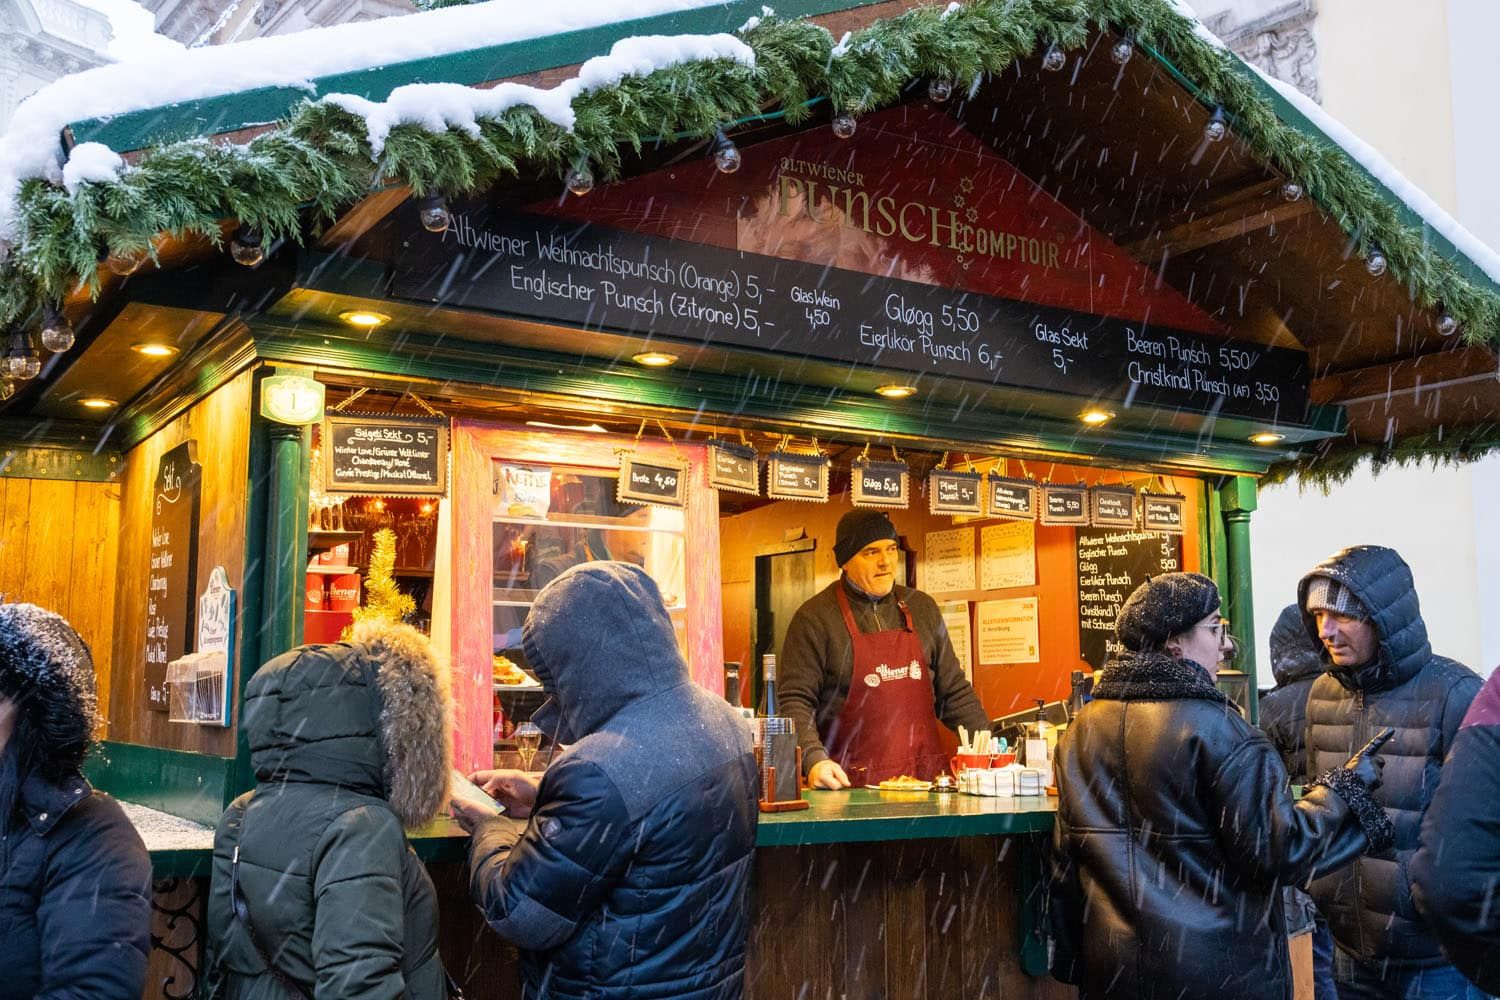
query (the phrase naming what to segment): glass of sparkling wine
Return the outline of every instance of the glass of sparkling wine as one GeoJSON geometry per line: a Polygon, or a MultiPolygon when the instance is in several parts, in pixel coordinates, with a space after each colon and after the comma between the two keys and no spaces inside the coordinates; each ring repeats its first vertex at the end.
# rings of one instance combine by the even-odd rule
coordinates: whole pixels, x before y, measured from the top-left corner
{"type": "Polygon", "coordinates": [[[541,742],[542,732],[539,727],[530,722],[526,722],[518,725],[515,730],[513,736],[524,770],[528,770],[541,742]]]}

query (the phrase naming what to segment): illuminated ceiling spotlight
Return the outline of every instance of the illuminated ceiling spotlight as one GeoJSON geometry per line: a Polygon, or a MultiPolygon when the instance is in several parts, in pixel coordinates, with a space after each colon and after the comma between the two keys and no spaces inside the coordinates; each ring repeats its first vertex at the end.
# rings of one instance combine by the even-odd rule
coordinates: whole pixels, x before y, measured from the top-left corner
{"type": "Polygon", "coordinates": [[[660,368],[672,366],[679,360],[678,355],[660,351],[647,351],[633,355],[632,360],[636,363],[647,367],[660,368]]]}
{"type": "Polygon", "coordinates": [[[1079,414],[1079,419],[1088,426],[1096,427],[1106,424],[1115,418],[1116,414],[1112,411],[1100,408],[1090,408],[1079,414]]]}
{"type": "Polygon", "coordinates": [[[178,349],[171,345],[159,342],[144,342],[132,344],[132,350],[144,356],[152,358],[164,358],[172,356],[178,353],[178,349]]]}
{"type": "Polygon", "coordinates": [[[1251,435],[1249,439],[1252,443],[1263,446],[1267,446],[1275,444],[1285,440],[1285,435],[1279,433],[1268,431],[1262,431],[1251,435]]]}
{"type": "Polygon", "coordinates": [[[916,395],[917,389],[914,385],[902,383],[892,383],[876,387],[875,392],[884,398],[898,400],[910,398],[916,395]]]}
{"type": "Polygon", "coordinates": [[[338,318],[349,325],[363,329],[373,329],[388,323],[392,318],[388,315],[374,310],[347,310],[339,313],[338,318]]]}
{"type": "Polygon", "coordinates": [[[89,409],[98,410],[104,410],[113,408],[118,404],[115,400],[104,397],[88,397],[80,400],[81,405],[89,409]]]}

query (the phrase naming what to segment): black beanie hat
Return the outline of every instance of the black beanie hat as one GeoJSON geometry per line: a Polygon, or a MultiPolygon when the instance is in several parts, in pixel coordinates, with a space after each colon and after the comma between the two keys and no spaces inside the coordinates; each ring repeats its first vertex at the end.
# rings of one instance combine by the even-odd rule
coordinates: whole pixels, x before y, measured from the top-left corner
{"type": "Polygon", "coordinates": [[[1116,636],[1127,650],[1140,652],[1160,649],[1169,638],[1183,633],[1221,607],[1220,593],[1213,580],[1200,574],[1179,572],[1159,575],[1136,588],[1122,605],[1116,624],[1116,636]]]}
{"type": "Polygon", "coordinates": [[[844,514],[838,522],[834,552],[837,565],[842,567],[865,547],[878,540],[886,539],[898,541],[896,529],[884,511],[869,509],[854,509],[844,514]]]}

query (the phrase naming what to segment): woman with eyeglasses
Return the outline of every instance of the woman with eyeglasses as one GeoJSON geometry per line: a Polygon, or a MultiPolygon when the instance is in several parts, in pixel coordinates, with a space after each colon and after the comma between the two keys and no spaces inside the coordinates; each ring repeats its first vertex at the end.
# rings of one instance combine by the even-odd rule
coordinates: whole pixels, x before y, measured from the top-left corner
{"type": "Polygon", "coordinates": [[[1269,740],[1246,721],[1214,684],[1219,664],[1232,653],[1217,586],[1199,573],[1159,575],[1130,594],[1115,625],[1120,651],[1110,658],[1088,704],[1059,741],[1056,764],[1059,804],[1055,831],[1050,913],[1056,945],[1052,973],[1078,987],[1083,1000],[1098,998],[1292,998],[1292,988],[1281,889],[1347,864],[1364,852],[1382,850],[1393,838],[1391,823],[1369,795],[1379,781],[1380,760],[1367,752],[1316,778],[1301,801],[1292,800],[1280,755],[1269,740]]]}

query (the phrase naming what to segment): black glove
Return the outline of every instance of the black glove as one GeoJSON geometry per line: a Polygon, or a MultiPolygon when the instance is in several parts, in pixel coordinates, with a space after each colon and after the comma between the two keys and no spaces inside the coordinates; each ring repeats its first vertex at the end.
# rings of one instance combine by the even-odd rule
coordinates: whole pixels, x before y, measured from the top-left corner
{"type": "Polygon", "coordinates": [[[1372,792],[1380,786],[1384,764],[1383,758],[1378,756],[1378,752],[1388,740],[1394,736],[1396,730],[1388,727],[1372,739],[1344,764],[1344,769],[1350,772],[1372,792]]]}

